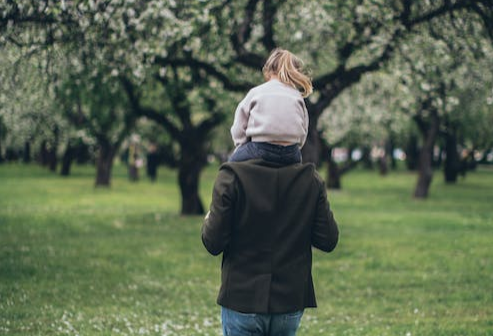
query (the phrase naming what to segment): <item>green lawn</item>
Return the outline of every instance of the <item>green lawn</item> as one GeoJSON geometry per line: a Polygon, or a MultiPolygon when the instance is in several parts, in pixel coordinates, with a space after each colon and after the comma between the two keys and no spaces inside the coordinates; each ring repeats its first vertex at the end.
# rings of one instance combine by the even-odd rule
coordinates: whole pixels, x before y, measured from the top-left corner
{"type": "MultiPolygon", "coordinates": [[[[220,335],[219,309],[215,302],[219,281],[221,259],[207,254],[200,241],[201,217],[180,217],[176,173],[162,168],[156,185],[144,180],[137,183],[128,182],[123,168],[117,166],[111,190],[94,189],[92,168],[75,167],[72,177],[62,178],[37,167],[17,165],[0,165],[0,335],[220,335]]],[[[305,312],[299,335],[382,335],[423,336],[458,335],[493,336],[493,169],[482,168],[454,185],[443,184],[441,172],[436,173],[429,200],[417,201],[411,198],[416,176],[403,171],[381,178],[375,172],[354,171],[344,178],[342,191],[328,193],[341,233],[340,244],[332,254],[315,253],[313,269],[319,308],[305,312]]],[[[208,204],[216,168],[212,167],[203,172],[201,191],[204,202],[208,204]]]]}

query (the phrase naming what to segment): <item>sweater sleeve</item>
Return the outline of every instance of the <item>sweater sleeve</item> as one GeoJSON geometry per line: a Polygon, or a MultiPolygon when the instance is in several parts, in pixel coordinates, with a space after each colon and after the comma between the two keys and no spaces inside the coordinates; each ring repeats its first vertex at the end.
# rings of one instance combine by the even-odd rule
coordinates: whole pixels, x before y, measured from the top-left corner
{"type": "Polygon", "coordinates": [[[303,102],[303,122],[304,136],[302,137],[301,142],[300,148],[302,148],[306,142],[307,137],[308,133],[309,125],[309,115],[305,104],[303,102]]]}
{"type": "Polygon", "coordinates": [[[202,241],[206,249],[213,255],[219,255],[229,244],[231,236],[231,228],[234,211],[233,212],[236,198],[236,186],[235,175],[229,169],[220,170],[213,189],[212,201],[208,212],[204,220],[202,228],[202,241]]]}
{"type": "Polygon", "coordinates": [[[325,185],[319,177],[319,196],[318,198],[316,212],[312,229],[312,245],[321,250],[326,252],[330,252],[337,246],[339,235],[338,227],[335,220],[328,201],[325,185]]]}
{"type": "Polygon", "coordinates": [[[247,142],[246,130],[248,125],[248,121],[250,116],[250,108],[251,92],[249,92],[245,98],[239,103],[235,112],[234,120],[233,124],[231,128],[231,134],[235,147],[237,147],[247,142]]]}

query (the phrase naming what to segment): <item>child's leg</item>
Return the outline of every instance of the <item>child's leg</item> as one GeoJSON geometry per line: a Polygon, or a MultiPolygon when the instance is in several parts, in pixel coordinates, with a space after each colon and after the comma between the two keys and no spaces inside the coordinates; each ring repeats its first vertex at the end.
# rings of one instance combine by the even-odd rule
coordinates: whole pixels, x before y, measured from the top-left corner
{"type": "Polygon", "coordinates": [[[258,155],[257,157],[259,157],[266,161],[274,162],[279,163],[284,165],[288,165],[302,162],[301,150],[298,145],[284,146],[263,142],[261,143],[255,143],[258,155]]]}
{"type": "Polygon", "coordinates": [[[295,145],[291,148],[287,149],[287,153],[284,156],[286,164],[302,163],[302,156],[300,147],[297,145],[295,145]]]}
{"type": "Polygon", "coordinates": [[[260,155],[257,149],[256,145],[257,144],[252,142],[248,142],[244,144],[243,144],[237,148],[235,150],[228,160],[230,162],[239,162],[246,161],[252,159],[256,159],[260,158],[260,155]]]}

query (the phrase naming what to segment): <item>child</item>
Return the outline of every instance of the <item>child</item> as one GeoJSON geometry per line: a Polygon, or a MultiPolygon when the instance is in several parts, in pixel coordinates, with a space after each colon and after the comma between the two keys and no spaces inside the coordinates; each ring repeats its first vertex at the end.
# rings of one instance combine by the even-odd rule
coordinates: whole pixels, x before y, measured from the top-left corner
{"type": "Polygon", "coordinates": [[[236,148],[229,161],[235,162],[258,158],[287,165],[301,162],[301,148],[306,141],[309,120],[307,110],[303,99],[312,93],[312,84],[310,78],[302,72],[303,62],[287,50],[277,48],[272,51],[262,70],[266,82],[251,89],[237,107],[231,133],[236,148]]]}

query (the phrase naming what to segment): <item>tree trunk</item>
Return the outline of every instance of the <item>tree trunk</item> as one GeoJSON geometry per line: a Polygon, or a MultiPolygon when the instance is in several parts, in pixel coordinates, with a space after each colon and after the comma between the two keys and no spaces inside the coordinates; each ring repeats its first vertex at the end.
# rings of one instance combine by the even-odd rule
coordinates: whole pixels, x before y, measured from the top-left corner
{"type": "Polygon", "coordinates": [[[71,144],[69,140],[67,144],[67,145],[62,161],[61,175],[64,176],[69,176],[70,174],[70,170],[75,154],[75,149],[71,144]]]}
{"type": "Polygon", "coordinates": [[[485,164],[489,163],[488,162],[488,156],[491,154],[493,154],[493,148],[488,149],[484,150],[483,154],[481,158],[478,163],[485,164]]]}
{"type": "Polygon", "coordinates": [[[50,171],[55,172],[57,167],[58,162],[57,153],[59,141],[60,133],[58,126],[54,126],[53,132],[54,138],[50,149],[49,150],[49,156],[48,154],[49,160],[49,167],[50,171]]]}
{"type": "Polygon", "coordinates": [[[155,182],[157,178],[157,174],[159,163],[159,158],[156,147],[153,147],[147,155],[147,162],[146,169],[147,175],[153,183],[154,182],[155,182]]]}
{"type": "Polygon", "coordinates": [[[432,164],[432,153],[428,147],[423,147],[421,150],[419,159],[420,161],[419,166],[419,170],[418,181],[415,189],[414,198],[425,198],[428,196],[429,188],[431,184],[433,175],[432,164]]]}
{"type": "Polygon", "coordinates": [[[446,155],[444,167],[444,177],[446,183],[456,183],[457,181],[461,166],[459,155],[457,149],[457,136],[453,133],[446,133],[445,138],[445,151],[446,155]]]}
{"type": "Polygon", "coordinates": [[[395,156],[394,158],[395,142],[395,136],[391,133],[388,139],[386,146],[386,153],[390,160],[392,170],[396,170],[397,168],[397,164],[395,156]]]}
{"type": "Polygon", "coordinates": [[[182,159],[179,164],[179,171],[178,175],[179,185],[181,192],[182,199],[181,212],[182,215],[200,215],[204,214],[204,207],[199,195],[199,182],[200,174],[204,166],[199,157],[195,158],[189,154],[184,152],[182,148],[182,159]]]}
{"type": "Polygon", "coordinates": [[[0,140],[0,164],[4,162],[4,159],[2,149],[1,138],[0,140]]]}
{"type": "Polygon", "coordinates": [[[419,154],[418,139],[416,135],[412,134],[408,139],[405,151],[406,155],[406,164],[407,168],[409,171],[413,171],[417,169],[418,167],[419,158],[419,154]]]}
{"type": "Polygon", "coordinates": [[[97,169],[95,187],[110,187],[111,177],[111,173],[115,152],[116,154],[116,148],[107,142],[106,143],[100,144],[98,156],[96,164],[97,165],[97,169]]]}
{"type": "Polygon", "coordinates": [[[302,149],[302,159],[304,163],[314,163],[318,168],[321,162],[320,158],[326,156],[322,153],[322,148],[321,143],[320,136],[317,130],[317,124],[318,116],[315,116],[315,112],[310,115],[310,120],[308,133],[306,141],[302,149]]]}
{"type": "Polygon", "coordinates": [[[384,154],[380,157],[379,158],[379,172],[381,176],[383,176],[387,175],[388,171],[387,155],[385,154],[384,154]]]}
{"type": "Polygon", "coordinates": [[[18,151],[11,147],[7,147],[5,157],[6,161],[10,162],[14,162],[19,160],[19,155],[18,151]]]}
{"type": "Polygon", "coordinates": [[[393,160],[393,149],[390,136],[389,136],[385,142],[384,140],[383,146],[381,149],[380,154],[378,158],[378,164],[379,172],[381,176],[384,176],[388,174],[389,166],[389,161],[392,162],[393,160]]]}
{"type": "Polygon", "coordinates": [[[327,164],[327,187],[330,189],[334,189],[338,190],[342,188],[341,179],[341,173],[338,164],[333,160],[332,153],[332,148],[328,146],[324,145],[323,150],[327,151],[328,155],[327,164]]]}
{"type": "Polygon", "coordinates": [[[50,171],[55,172],[56,172],[57,164],[58,164],[56,152],[56,146],[55,148],[51,148],[48,152],[48,166],[50,171]]]}
{"type": "Polygon", "coordinates": [[[339,190],[342,188],[341,177],[340,171],[338,165],[335,161],[331,159],[328,163],[328,180],[327,185],[329,189],[334,189],[339,190]]]}
{"type": "Polygon", "coordinates": [[[128,149],[128,156],[127,161],[129,180],[133,182],[137,182],[139,178],[138,173],[137,161],[138,159],[137,145],[135,144],[130,144],[129,148],[128,149]]]}
{"type": "Polygon", "coordinates": [[[467,157],[466,156],[466,160],[468,160],[467,166],[467,170],[475,171],[477,167],[477,162],[474,156],[475,150],[476,149],[472,149],[469,153],[467,157]]]}
{"type": "Polygon", "coordinates": [[[29,164],[31,161],[31,145],[29,141],[25,141],[24,145],[23,160],[23,161],[25,164],[29,164]]]}
{"type": "Polygon", "coordinates": [[[44,140],[41,142],[40,149],[40,164],[44,167],[48,165],[49,161],[49,154],[47,146],[47,142],[48,141],[44,140]]]}
{"type": "Polygon", "coordinates": [[[439,121],[438,112],[434,109],[430,111],[430,124],[426,127],[422,127],[421,130],[423,138],[423,145],[420,152],[419,159],[419,166],[418,179],[415,190],[414,195],[415,198],[422,199],[427,198],[433,175],[433,170],[432,165],[434,144],[438,133],[439,121]]]}
{"type": "Polygon", "coordinates": [[[76,161],[77,164],[86,164],[90,162],[94,163],[94,158],[90,151],[89,146],[85,144],[82,140],[78,140],[78,143],[75,145],[74,154],[76,161]]]}
{"type": "Polygon", "coordinates": [[[362,156],[361,161],[363,164],[364,169],[373,170],[373,164],[371,156],[371,147],[367,146],[364,146],[362,149],[362,156]]]}

